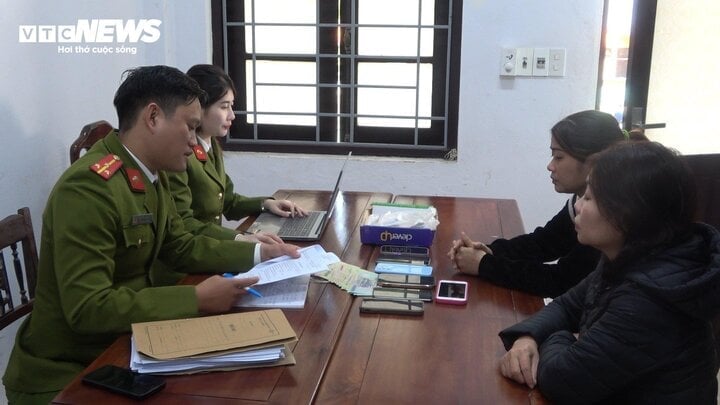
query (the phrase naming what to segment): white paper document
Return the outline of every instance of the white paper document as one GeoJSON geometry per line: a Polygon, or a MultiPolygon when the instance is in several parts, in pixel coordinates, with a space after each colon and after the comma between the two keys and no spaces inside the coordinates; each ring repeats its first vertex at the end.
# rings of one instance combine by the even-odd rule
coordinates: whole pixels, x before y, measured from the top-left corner
{"type": "Polygon", "coordinates": [[[278,281],[327,270],[330,264],[341,261],[335,254],[326,252],[321,246],[316,244],[299,250],[301,257],[294,259],[288,256],[282,256],[259,264],[247,272],[236,275],[235,278],[244,278],[250,276],[255,276],[259,277],[259,282],[254,285],[258,286],[278,281]]]}
{"type": "Polygon", "coordinates": [[[141,373],[166,373],[187,372],[207,370],[218,368],[230,368],[245,364],[275,362],[285,357],[284,345],[280,345],[238,353],[228,353],[220,355],[190,357],[167,360],[157,360],[139,353],[136,347],[134,337],[131,340],[131,351],[130,368],[134,371],[141,373]]]}
{"type": "Polygon", "coordinates": [[[303,275],[267,284],[255,286],[254,289],[261,293],[262,297],[257,297],[251,294],[246,294],[235,303],[236,307],[278,308],[304,308],[308,290],[311,275],[303,275]]]}

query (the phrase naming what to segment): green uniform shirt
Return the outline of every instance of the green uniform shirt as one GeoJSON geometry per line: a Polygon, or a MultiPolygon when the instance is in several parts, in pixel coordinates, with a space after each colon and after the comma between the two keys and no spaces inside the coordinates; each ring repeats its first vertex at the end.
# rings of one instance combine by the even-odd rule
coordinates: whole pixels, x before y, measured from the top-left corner
{"type": "MultiPolygon", "coordinates": [[[[223,214],[229,220],[238,220],[249,215],[255,215],[261,212],[262,202],[271,197],[258,197],[250,198],[235,193],[233,183],[225,171],[222,151],[216,138],[211,137],[212,149],[204,157],[204,161],[198,159],[197,153],[189,157],[187,171],[180,173],[169,174],[170,187],[178,212],[183,219],[186,229],[195,234],[201,234],[220,239],[232,239],[237,234],[234,230],[220,226],[223,214]]],[[[203,151],[202,146],[197,146],[203,151]]]]}
{"type": "Polygon", "coordinates": [[[131,323],[198,316],[198,305],[193,286],[150,287],[153,283],[149,270],[159,257],[182,272],[206,272],[245,271],[252,267],[254,244],[196,236],[187,232],[171,198],[166,173],[159,172],[157,189],[145,176],[120,142],[116,133],[112,132],[96,144],[61,176],[51,193],[43,217],[39,268],[34,309],[20,327],[3,381],[6,387],[16,391],[34,393],[60,390],[115,340],[120,334],[129,332],[131,323]],[[108,154],[117,155],[124,165],[106,180],[89,168],[108,154]],[[138,175],[134,183],[128,169],[138,175]],[[145,190],[132,190],[139,182],[145,190]]]}

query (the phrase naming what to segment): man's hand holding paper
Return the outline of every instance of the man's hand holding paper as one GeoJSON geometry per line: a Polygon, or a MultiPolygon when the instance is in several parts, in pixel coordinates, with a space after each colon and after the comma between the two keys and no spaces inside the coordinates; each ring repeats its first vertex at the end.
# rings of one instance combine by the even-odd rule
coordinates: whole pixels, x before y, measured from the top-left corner
{"type": "Polygon", "coordinates": [[[320,245],[314,245],[297,250],[299,257],[294,257],[286,255],[275,258],[259,264],[247,272],[237,275],[236,278],[243,278],[254,276],[259,277],[258,285],[270,283],[277,281],[326,270],[331,263],[339,262],[339,258],[335,254],[326,252],[320,245]]]}

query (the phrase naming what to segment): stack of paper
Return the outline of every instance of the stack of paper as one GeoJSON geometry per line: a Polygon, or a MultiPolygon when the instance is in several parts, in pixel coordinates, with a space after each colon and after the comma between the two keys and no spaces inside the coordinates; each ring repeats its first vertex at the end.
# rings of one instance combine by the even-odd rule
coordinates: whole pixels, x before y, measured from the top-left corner
{"type": "Polygon", "coordinates": [[[315,273],[320,271],[327,270],[329,265],[341,261],[335,254],[326,252],[320,245],[313,245],[305,248],[299,249],[300,257],[294,259],[288,256],[283,256],[266,261],[257,265],[247,272],[239,274],[235,277],[240,278],[251,276],[256,276],[260,278],[256,285],[262,285],[303,275],[315,273]]]}
{"type": "MultiPolygon", "coordinates": [[[[271,347],[263,349],[256,349],[245,352],[241,352],[200,356],[194,356],[185,358],[162,360],[157,360],[142,354],[137,351],[135,340],[132,338],[131,359],[130,368],[140,373],[165,374],[202,372],[214,369],[230,370],[244,368],[240,366],[281,365],[276,363],[285,358],[287,349],[284,345],[271,347]]],[[[284,364],[295,364],[294,363],[281,363],[284,364]]]]}
{"type": "Polygon", "coordinates": [[[140,373],[188,373],[218,369],[226,370],[253,367],[295,364],[295,360],[287,345],[298,339],[281,310],[268,310],[177,320],[138,323],[131,325],[133,331],[130,368],[140,373]]]}
{"type": "Polygon", "coordinates": [[[247,294],[235,303],[235,306],[242,307],[300,308],[304,307],[309,286],[310,274],[327,270],[330,264],[339,262],[339,258],[334,254],[326,251],[319,245],[313,245],[299,250],[301,256],[294,259],[288,256],[282,256],[259,264],[247,272],[236,275],[236,279],[251,276],[258,276],[260,281],[252,287],[259,292],[263,297],[257,297],[247,294]]]}
{"type": "Polygon", "coordinates": [[[329,270],[315,275],[331,282],[346,291],[357,296],[372,296],[373,289],[375,288],[378,277],[377,274],[343,262],[330,264],[329,270]]]}
{"type": "Polygon", "coordinates": [[[305,275],[252,287],[260,293],[263,297],[259,297],[249,294],[245,295],[235,303],[235,306],[240,307],[275,308],[303,308],[305,304],[311,275],[305,275]]]}

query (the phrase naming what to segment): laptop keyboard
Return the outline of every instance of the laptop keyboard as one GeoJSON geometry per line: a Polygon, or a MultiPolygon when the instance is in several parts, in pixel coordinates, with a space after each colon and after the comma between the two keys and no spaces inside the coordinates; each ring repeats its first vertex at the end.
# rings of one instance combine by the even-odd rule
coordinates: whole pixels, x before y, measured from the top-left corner
{"type": "Polygon", "coordinates": [[[298,237],[309,236],[313,225],[320,216],[325,214],[325,212],[319,211],[311,211],[304,217],[289,218],[283,222],[283,224],[278,231],[278,235],[288,237],[298,237]]]}

